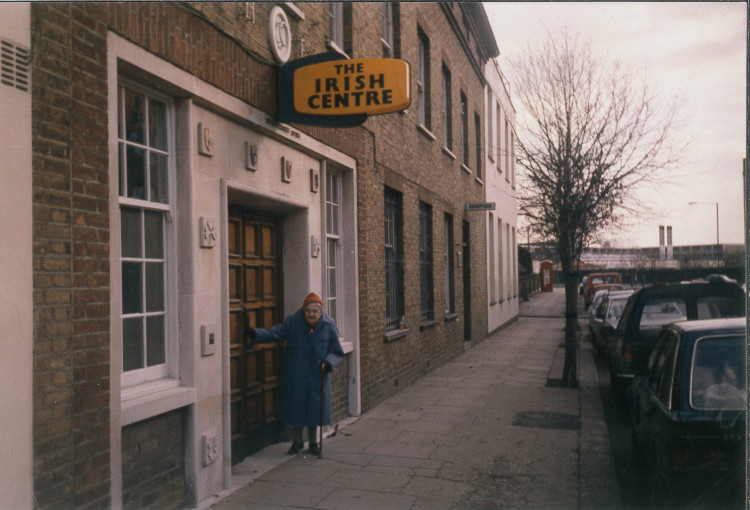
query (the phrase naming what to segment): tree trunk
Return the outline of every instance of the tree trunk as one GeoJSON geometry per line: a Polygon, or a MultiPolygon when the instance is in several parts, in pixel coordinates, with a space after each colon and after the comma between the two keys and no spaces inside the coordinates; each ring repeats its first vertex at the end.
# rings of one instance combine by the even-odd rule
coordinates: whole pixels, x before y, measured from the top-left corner
{"type": "Polygon", "coordinates": [[[574,388],[578,388],[577,362],[578,348],[577,336],[578,328],[578,280],[575,274],[567,271],[563,267],[563,271],[565,282],[565,355],[562,382],[562,387],[574,388]]]}

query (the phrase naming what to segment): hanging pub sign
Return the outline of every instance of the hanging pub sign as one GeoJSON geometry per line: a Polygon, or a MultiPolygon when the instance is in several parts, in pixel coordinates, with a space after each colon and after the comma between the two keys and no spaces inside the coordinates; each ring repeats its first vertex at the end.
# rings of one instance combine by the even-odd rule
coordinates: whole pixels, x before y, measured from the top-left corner
{"type": "Polygon", "coordinates": [[[406,61],[398,59],[342,59],[339,53],[325,53],[302,58],[280,66],[278,100],[279,120],[284,122],[333,127],[352,127],[362,124],[369,116],[402,111],[410,106],[409,66],[406,61]]]}

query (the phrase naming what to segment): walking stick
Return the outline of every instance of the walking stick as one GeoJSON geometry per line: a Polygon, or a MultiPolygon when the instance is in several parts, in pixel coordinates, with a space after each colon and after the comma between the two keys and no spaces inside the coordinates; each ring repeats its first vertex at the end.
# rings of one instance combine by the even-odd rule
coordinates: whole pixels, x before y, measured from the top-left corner
{"type": "Polygon", "coordinates": [[[322,459],[323,437],[323,428],[324,406],[324,396],[325,370],[325,366],[324,363],[321,367],[321,378],[320,401],[320,413],[319,430],[320,436],[318,457],[322,459]]]}

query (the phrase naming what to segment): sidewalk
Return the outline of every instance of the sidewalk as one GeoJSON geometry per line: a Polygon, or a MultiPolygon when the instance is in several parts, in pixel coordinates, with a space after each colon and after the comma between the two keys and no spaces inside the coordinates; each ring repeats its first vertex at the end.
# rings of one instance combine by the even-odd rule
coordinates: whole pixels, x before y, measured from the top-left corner
{"type": "Polygon", "coordinates": [[[455,360],[440,367],[394,397],[340,428],[337,435],[324,440],[323,460],[308,455],[286,456],[287,444],[273,445],[234,467],[233,487],[203,504],[216,510],[305,508],[310,509],[414,509],[492,509],[497,508],[616,509],[621,507],[591,348],[587,342],[582,343],[579,360],[579,390],[546,387],[547,380],[562,378],[564,295],[561,288],[552,293],[534,295],[530,301],[521,303],[520,318],[455,360]]]}

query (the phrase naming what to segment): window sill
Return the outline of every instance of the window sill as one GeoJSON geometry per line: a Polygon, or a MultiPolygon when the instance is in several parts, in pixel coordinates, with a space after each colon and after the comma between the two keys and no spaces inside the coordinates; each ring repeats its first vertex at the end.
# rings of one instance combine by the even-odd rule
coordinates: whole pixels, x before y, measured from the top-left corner
{"type": "Polygon", "coordinates": [[[349,59],[350,58],[348,54],[332,40],[327,40],[326,45],[327,48],[332,51],[340,54],[347,59],[349,59]]]}
{"type": "Polygon", "coordinates": [[[434,141],[436,140],[436,136],[425,126],[421,124],[417,124],[417,130],[425,136],[431,140],[434,141]]]}
{"type": "Polygon", "coordinates": [[[498,304],[498,302],[494,300],[491,300],[489,304],[490,306],[494,306],[498,304]]]}
{"type": "Polygon", "coordinates": [[[300,9],[295,6],[293,2],[282,2],[281,6],[285,11],[297,21],[301,21],[305,20],[305,15],[300,9]]]}
{"type": "Polygon", "coordinates": [[[408,335],[411,329],[407,328],[405,329],[399,329],[387,331],[384,336],[384,342],[389,343],[404,337],[408,335]]]}
{"type": "Polygon", "coordinates": [[[340,344],[342,348],[344,354],[346,354],[351,353],[354,349],[354,344],[353,342],[340,339],[340,344]]]}
{"type": "Polygon", "coordinates": [[[442,151],[452,159],[455,160],[458,158],[456,156],[448,147],[444,146],[442,147],[442,151]]]}
{"type": "Polygon", "coordinates": [[[450,322],[457,321],[459,316],[457,313],[447,313],[444,318],[445,323],[446,322],[450,322]]]}
{"type": "Polygon", "coordinates": [[[121,426],[125,426],[196,403],[196,389],[192,387],[185,387],[179,386],[179,381],[172,379],[167,379],[122,390],[121,412],[121,426]]]}
{"type": "Polygon", "coordinates": [[[492,162],[494,163],[495,161],[494,157],[492,155],[488,155],[488,159],[492,162]]]}
{"type": "Polygon", "coordinates": [[[466,173],[470,175],[472,174],[472,172],[470,168],[464,164],[462,162],[461,167],[461,169],[466,173]]]}
{"type": "Polygon", "coordinates": [[[483,186],[484,186],[484,181],[479,177],[475,176],[475,181],[478,185],[483,186]]]}
{"type": "Polygon", "coordinates": [[[433,328],[436,326],[437,322],[436,320],[425,320],[421,322],[420,321],[419,327],[420,331],[423,331],[427,329],[433,328]]]}

